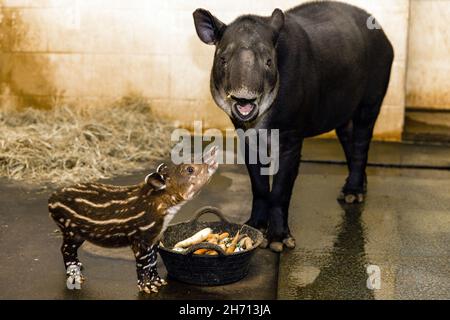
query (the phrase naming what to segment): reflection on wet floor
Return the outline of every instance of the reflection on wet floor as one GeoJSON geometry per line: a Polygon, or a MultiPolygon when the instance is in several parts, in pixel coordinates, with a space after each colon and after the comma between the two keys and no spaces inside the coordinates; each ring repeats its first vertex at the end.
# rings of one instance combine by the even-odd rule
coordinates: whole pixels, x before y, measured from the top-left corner
{"type": "Polygon", "coordinates": [[[343,222],[337,226],[337,236],[329,256],[324,258],[320,265],[320,272],[312,283],[297,289],[296,295],[303,297],[305,299],[374,299],[373,291],[367,288],[367,276],[366,269],[368,264],[366,260],[365,249],[365,232],[361,220],[361,215],[364,209],[364,204],[356,205],[340,204],[343,211],[343,222]],[[357,290],[347,290],[352,287],[357,290]]]}
{"type": "Polygon", "coordinates": [[[450,299],[450,175],[445,171],[384,169],[368,170],[369,178],[368,192],[365,205],[341,205],[335,199],[345,179],[346,168],[337,166],[318,166],[308,165],[303,167],[294,189],[290,212],[290,228],[297,240],[297,248],[283,253],[280,259],[278,298],[285,299],[450,299]],[[366,288],[369,276],[366,272],[368,264],[380,267],[380,288],[373,290],[366,288]]]}

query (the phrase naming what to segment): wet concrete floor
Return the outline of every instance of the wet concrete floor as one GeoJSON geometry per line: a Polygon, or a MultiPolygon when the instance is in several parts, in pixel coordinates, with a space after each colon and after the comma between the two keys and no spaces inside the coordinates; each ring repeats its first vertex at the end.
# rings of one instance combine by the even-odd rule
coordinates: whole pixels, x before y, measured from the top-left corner
{"type": "Polygon", "coordinates": [[[283,253],[280,260],[278,299],[450,299],[450,171],[368,168],[368,192],[365,205],[346,205],[334,200],[346,177],[346,166],[304,165],[295,187],[290,209],[290,227],[297,241],[297,248],[283,253]],[[373,272],[369,265],[374,265],[380,273],[379,282],[372,282],[372,289],[367,288],[368,271],[373,272]]]}
{"type": "MultiPolygon", "coordinates": [[[[335,199],[346,177],[346,166],[304,163],[295,187],[290,212],[290,227],[297,240],[297,248],[283,253],[279,256],[266,250],[259,250],[253,260],[250,274],[242,281],[231,285],[216,287],[201,287],[186,285],[173,280],[156,298],[161,299],[405,299],[450,299],[450,171],[376,168],[369,168],[369,189],[365,205],[351,206],[340,205],[335,199]],[[377,265],[380,271],[380,289],[372,290],[367,288],[367,265],[377,265]]],[[[80,259],[85,263],[87,282],[82,292],[66,291],[63,265],[59,249],[61,239],[47,213],[46,200],[51,190],[0,180],[0,299],[145,299],[136,290],[135,269],[129,250],[106,250],[86,245],[80,251],[80,259]]],[[[243,223],[248,217],[251,205],[250,184],[244,166],[224,165],[197,199],[187,204],[173,222],[189,220],[196,209],[206,205],[218,206],[233,222],[243,223]]],[[[384,147],[377,144],[375,156],[399,165],[399,159],[416,163],[427,163],[427,154],[419,149],[405,151],[399,156],[399,150],[389,143],[384,147]],[[416,155],[407,158],[408,153],[416,155]]],[[[304,153],[306,159],[339,159],[341,152],[335,142],[309,141],[304,153]]],[[[146,174],[139,173],[114,179],[114,183],[125,185],[138,182],[146,174]]],[[[435,148],[428,163],[446,164],[445,151],[435,148]]],[[[165,275],[164,265],[159,263],[160,274],[165,275]]]]}

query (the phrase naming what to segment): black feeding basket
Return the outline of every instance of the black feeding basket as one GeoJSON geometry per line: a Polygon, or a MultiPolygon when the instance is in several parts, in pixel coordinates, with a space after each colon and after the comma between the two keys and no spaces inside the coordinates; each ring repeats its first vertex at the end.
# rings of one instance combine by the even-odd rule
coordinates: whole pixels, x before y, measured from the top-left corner
{"type": "Polygon", "coordinates": [[[187,222],[180,223],[169,226],[162,237],[159,251],[168,272],[169,277],[190,284],[212,286],[232,283],[240,280],[248,274],[250,265],[250,260],[261,243],[263,239],[263,234],[258,230],[246,225],[241,225],[229,222],[217,208],[211,207],[206,207],[197,211],[193,219],[187,222]],[[247,234],[253,241],[253,247],[249,250],[227,254],[217,245],[204,242],[193,246],[183,252],[180,252],[172,250],[175,244],[190,237],[199,231],[209,227],[214,233],[227,232],[234,236],[239,230],[242,235],[247,234]],[[211,213],[219,217],[220,221],[212,222],[207,222],[199,221],[200,216],[211,213]],[[217,251],[219,254],[215,256],[207,255],[194,255],[194,252],[199,249],[211,249],[217,251]]]}

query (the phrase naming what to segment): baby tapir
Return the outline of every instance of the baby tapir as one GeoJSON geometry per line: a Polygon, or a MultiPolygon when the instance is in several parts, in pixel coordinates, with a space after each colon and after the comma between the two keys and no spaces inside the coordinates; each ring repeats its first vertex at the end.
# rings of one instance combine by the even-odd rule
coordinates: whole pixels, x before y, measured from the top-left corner
{"type": "Polygon", "coordinates": [[[63,239],[61,250],[67,274],[67,284],[69,289],[80,289],[84,279],[81,273],[82,264],[78,260],[77,251],[84,241],[88,241],[94,244],[105,247],[120,247],[131,246],[135,256],[137,269],[138,285],[139,290],[147,293],[158,292],[158,287],[167,283],[160,278],[156,270],[157,248],[159,240],[169,223],[183,204],[193,198],[196,193],[208,182],[218,167],[216,159],[216,147],[210,150],[200,164],[160,165],[155,172],[148,175],[143,183],[131,186],[115,186],[96,183],[79,184],[71,187],[67,187],[55,192],[49,199],[49,207],[50,215],[62,231],[63,239]]]}

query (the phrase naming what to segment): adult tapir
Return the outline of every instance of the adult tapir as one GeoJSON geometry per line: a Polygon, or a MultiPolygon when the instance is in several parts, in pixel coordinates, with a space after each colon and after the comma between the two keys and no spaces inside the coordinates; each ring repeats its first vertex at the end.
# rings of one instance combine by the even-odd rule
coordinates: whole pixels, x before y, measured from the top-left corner
{"type": "Polygon", "coordinates": [[[299,167],[303,139],[321,134],[335,129],[344,150],[348,165],[349,173],[339,198],[348,203],[363,202],[366,189],[366,164],[374,127],[388,86],[394,54],[392,45],[372,16],[357,7],[337,2],[320,1],[303,4],[283,13],[280,9],[275,9],[270,17],[243,15],[227,26],[205,9],[198,9],[193,13],[196,31],[201,41],[216,47],[210,83],[210,88],[215,102],[228,114],[236,128],[279,129],[279,169],[270,186],[268,175],[261,175],[261,164],[247,164],[252,185],[253,199],[251,217],[248,224],[267,231],[267,243],[273,251],[281,252],[284,245],[289,248],[295,247],[295,241],[290,232],[288,224],[288,212],[292,191],[299,167]]]}

